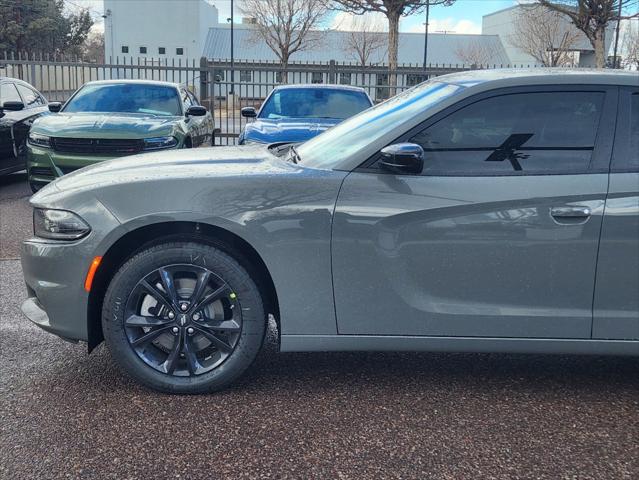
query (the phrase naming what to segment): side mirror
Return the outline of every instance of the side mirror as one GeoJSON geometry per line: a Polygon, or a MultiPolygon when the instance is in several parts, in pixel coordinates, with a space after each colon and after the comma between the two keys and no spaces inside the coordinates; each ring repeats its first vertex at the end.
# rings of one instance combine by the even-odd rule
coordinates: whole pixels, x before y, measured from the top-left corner
{"type": "Polygon", "coordinates": [[[255,108],[253,107],[245,107],[241,109],[241,115],[246,118],[253,118],[257,117],[257,112],[255,108]]]}
{"type": "Polygon", "coordinates": [[[56,113],[60,112],[60,111],[62,107],[62,103],[60,102],[50,102],[48,105],[49,112],[56,113]]]}
{"type": "Polygon", "coordinates": [[[201,106],[192,106],[187,109],[186,114],[188,116],[202,116],[206,115],[207,111],[205,107],[201,106]]]}
{"type": "Polygon", "coordinates": [[[19,101],[7,101],[2,104],[2,109],[6,111],[20,111],[24,109],[24,103],[19,101]]]}
{"type": "Polygon", "coordinates": [[[424,163],[424,149],[419,145],[411,143],[400,143],[388,146],[381,150],[381,155],[380,166],[385,170],[398,174],[416,174],[421,173],[424,163]]]}

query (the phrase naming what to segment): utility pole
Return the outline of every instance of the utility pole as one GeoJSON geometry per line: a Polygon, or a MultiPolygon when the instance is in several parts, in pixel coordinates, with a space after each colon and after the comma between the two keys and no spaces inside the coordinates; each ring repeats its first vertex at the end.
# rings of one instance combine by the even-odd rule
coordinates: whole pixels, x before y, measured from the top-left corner
{"type": "Polygon", "coordinates": [[[423,67],[424,71],[426,71],[427,65],[427,60],[428,38],[429,22],[429,18],[430,0],[427,0],[426,7],[426,16],[425,29],[424,50],[424,54],[423,67]]]}
{"type": "Polygon", "coordinates": [[[618,46],[620,31],[620,25],[622,13],[622,8],[623,0],[619,0],[618,11],[618,17],[617,21],[615,41],[614,48],[613,62],[614,62],[613,68],[618,69],[620,66],[620,62],[617,61],[618,46]]]}

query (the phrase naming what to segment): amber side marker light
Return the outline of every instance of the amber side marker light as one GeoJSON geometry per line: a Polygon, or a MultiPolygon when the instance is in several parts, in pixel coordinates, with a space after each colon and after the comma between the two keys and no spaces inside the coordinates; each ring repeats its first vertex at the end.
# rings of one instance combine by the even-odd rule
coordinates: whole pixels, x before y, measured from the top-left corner
{"type": "Polygon", "coordinates": [[[87,292],[91,292],[92,283],[96,272],[101,262],[102,258],[101,256],[96,256],[93,260],[90,266],[85,280],[84,287],[87,292]]]}

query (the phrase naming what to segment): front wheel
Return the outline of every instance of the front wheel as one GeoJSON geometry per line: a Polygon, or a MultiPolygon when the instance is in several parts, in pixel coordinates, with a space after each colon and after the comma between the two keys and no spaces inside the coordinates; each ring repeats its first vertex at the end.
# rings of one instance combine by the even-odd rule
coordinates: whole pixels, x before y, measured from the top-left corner
{"type": "Polygon", "coordinates": [[[162,244],[145,249],[128,260],[114,276],[105,295],[102,318],[103,331],[106,343],[117,363],[136,380],[156,390],[174,393],[201,393],[222,389],[242,374],[251,364],[259,352],[264,338],[267,321],[259,289],[248,273],[233,257],[214,247],[193,242],[175,242],[162,244]]]}

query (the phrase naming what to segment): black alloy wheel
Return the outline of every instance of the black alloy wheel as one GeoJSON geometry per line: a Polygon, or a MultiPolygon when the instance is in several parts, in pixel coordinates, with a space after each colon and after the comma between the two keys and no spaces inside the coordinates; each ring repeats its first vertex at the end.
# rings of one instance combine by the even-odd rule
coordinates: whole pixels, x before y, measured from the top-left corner
{"type": "Polygon", "coordinates": [[[107,345],[118,364],[137,380],[157,390],[180,393],[199,393],[221,389],[238,377],[253,361],[261,348],[265,333],[267,319],[259,289],[245,268],[229,254],[213,246],[191,242],[176,242],[157,245],[145,249],[131,257],[113,277],[105,295],[102,320],[103,331],[107,345]]]}

